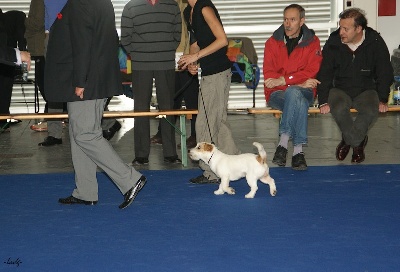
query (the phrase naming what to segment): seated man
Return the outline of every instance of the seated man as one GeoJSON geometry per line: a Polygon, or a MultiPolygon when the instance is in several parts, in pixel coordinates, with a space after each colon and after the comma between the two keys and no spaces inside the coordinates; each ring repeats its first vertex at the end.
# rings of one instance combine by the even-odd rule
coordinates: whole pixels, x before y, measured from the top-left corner
{"type": "Polygon", "coordinates": [[[294,148],[292,160],[292,168],[295,170],[306,170],[307,166],[304,154],[301,146],[307,142],[308,108],[313,102],[316,91],[315,88],[319,81],[313,78],[317,75],[322,60],[320,48],[320,39],[305,24],[305,12],[304,8],[296,4],[291,4],[284,9],[284,22],[265,43],[263,70],[265,82],[265,96],[269,106],[281,110],[283,113],[279,129],[280,136],[280,140],[272,162],[280,166],[285,166],[288,149],[288,140],[292,138],[294,148]]]}
{"type": "Polygon", "coordinates": [[[332,33],[323,48],[323,59],[318,77],[321,83],[318,87],[318,95],[320,106],[320,112],[324,114],[331,112],[342,133],[342,139],[336,150],[336,157],[340,162],[345,159],[351,147],[353,148],[352,163],[361,163],[365,158],[364,149],[368,140],[367,132],[371,125],[376,119],[379,112],[386,112],[388,108],[388,98],[393,78],[393,70],[388,49],[384,41],[378,32],[367,26],[367,20],[363,11],[356,8],[350,8],[340,14],[339,29],[332,33]],[[354,108],[359,112],[354,120],[349,108],[354,108]]]}

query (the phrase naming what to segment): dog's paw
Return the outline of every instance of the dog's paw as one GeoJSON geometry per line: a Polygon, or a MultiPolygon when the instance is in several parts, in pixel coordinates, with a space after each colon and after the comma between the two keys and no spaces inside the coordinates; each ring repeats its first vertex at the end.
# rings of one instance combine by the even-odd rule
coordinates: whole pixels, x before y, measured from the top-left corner
{"type": "Polygon", "coordinates": [[[271,190],[270,192],[271,196],[276,196],[277,192],[277,190],[271,190]]]}
{"type": "Polygon", "coordinates": [[[213,194],[218,195],[223,195],[224,193],[224,191],[219,189],[213,192],[215,193],[213,194]]]}
{"type": "Polygon", "coordinates": [[[234,195],[235,194],[235,190],[231,187],[227,187],[225,190],[225,192],[231,195],[234,195]]]}
{"type": "Polygon", "coordinates": [[[254,198],[255,194],[250,192],[251,193],[246,194],[245,197],[246,198],[254,198]]]}

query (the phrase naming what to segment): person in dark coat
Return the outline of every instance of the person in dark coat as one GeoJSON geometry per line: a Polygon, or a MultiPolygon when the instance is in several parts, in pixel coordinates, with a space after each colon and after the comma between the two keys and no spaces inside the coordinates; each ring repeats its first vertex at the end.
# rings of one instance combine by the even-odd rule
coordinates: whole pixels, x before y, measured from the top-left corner
{"type": "MultiPolygon", "coordinates": [[[[11,10],[3,13],[3,12],[0,8],[0,46],[6,46],[18,49],[22,51],[26,51],[26,41],[24,37],[25,27],[25,20],[26,16],[24,12],[16,10],[11,10]]],[[[11,101],[14,79],[16,75],[16,70],[14,66],[4,64],[0,63],[0,114],[8,114],[11,112],[9,110],[11,101]]],[[[5,129],[9,129],[9,123],[5,120],[0,120],[0,128],[5,129]]]]}
{"type": "Polygon", "coordinates": [[[30,70],[31,59],[30,53],[25,51],[20,51],[17,49],[10,47],[4,46],[0,46],[0,63],[3,64],[11,66],[20,65],[21,65],[22,62],[26,62],[28,65],[28,70],[30,70]]]}
{"type": "Polygon", "coordinates": [[[365,16],[365,12],[357,8],[350,8],[340,14],[339,29],[332,33],[323,47],[323,59],[317,79],[322,83],[317,86],[320,112],[324,114],[331,113],[342,133],[342,139],[336,150],[336,157],[340,162],[345,159],[351,147],[353,151],[351,163],[361,163],[365,158],[364,149],[368,141],[368,130],[377,118],[379,112],[386,112],[388,108],[388,98],[393,80],[393,70],[390,60],[390,55],[386,44],[378,32],[367,26],[367,20],[365,16]],[[358,112],[354,120],[349,108],[355,108],[358,112]]]}
{"type": "Polygon", "coordinates": [[[46,58],[44,90],[48,101],[55,102],[67,102],[69,121],[69,130],[71,145],[71,152],[75,173],[75,179],[76,187],[73,191],[71,196],[59,199],[60,204],[76,204],[95,205],[98,200],[98,186],[96,178],[96,172],[97,166],[103,169],[113,181],[124,196],[124,200],[118,208],[122,209],[128,207],[146,183],[146,178],[130,166],[123,162],[107,140],[102,136],[101,120],[107,98],[121,93],[120,88],[121,84],[118,57],[118,46],[113,5],[110,0],[69,0],[58,15],[50,30],[46,58]]]}

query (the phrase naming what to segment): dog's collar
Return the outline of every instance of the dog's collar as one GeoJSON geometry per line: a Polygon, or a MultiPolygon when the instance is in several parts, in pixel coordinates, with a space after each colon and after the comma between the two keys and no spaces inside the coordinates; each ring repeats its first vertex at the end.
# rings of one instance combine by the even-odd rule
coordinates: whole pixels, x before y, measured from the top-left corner
{"type": "Polygon", "coordinates": [[[209,164],[215,152],[213,152],[210,158],[207,163],[208,164],[209,164]]]}

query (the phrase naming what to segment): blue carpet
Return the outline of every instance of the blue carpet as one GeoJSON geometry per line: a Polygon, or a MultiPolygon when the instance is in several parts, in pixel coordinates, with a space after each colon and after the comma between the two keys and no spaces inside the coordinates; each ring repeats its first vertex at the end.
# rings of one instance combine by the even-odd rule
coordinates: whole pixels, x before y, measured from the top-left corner
{"type": "Polygon", "coordinates": [[[246,182],[242,180],[232,183],[237,195],[216,196],[212,193],[218,185],[192,185],[187,180],[200,174],[199,170],[142,171],[148,177],[148,183],[131,206],[125,210],[119,210],[118,206],[123,200],[119,191],[103,173],[99,173],[99,203],[95,206],[62,206],[57,203],[58,198],[68,196],[74,187],[73,174],[9,175],[0,176],[1,193],[0,208],[0,271],[174,271],[218,271],[400,271],[400,165],[359,165],[355,166],[311,167],[305,172],[296,172],[288,168],[271,168],[271,175],[276,181],[278,193],[276,197],[270,197],[268,185],[259,183],[259,189],[254,199],[243,198],[249,189],[246,182]]]}

